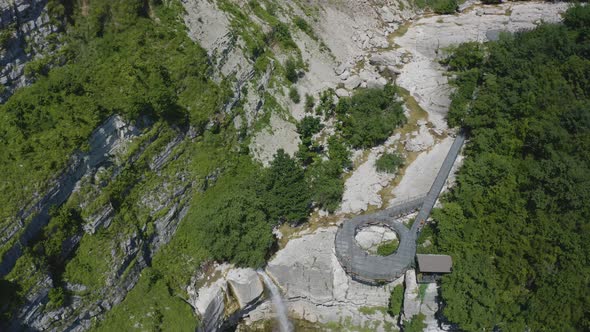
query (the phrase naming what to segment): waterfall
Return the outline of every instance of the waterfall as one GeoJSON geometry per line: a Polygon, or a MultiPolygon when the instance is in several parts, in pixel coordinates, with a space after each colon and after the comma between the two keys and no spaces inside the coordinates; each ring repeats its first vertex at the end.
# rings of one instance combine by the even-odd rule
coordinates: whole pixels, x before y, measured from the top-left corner
{"type": "Polygon", "coordinates": [[[280,332],[293,332],[293,327],[288,318],[287,311],[286,307],[281,296],[280,292],[278,288],[266,273],[265,271],[259,270],[258,273],[262,276],[264,283],[271,293],[271,299],[274,306],[278,322],[279,322],[280,332]]]}

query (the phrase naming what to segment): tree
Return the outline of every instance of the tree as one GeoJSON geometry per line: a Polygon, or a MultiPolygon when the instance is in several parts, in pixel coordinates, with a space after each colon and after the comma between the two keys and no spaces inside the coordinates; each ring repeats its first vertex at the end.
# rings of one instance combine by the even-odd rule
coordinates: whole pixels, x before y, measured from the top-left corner
{"type": "Polygon", "coordinates": [[[400,103],[395,100],[395,88],[389,85],[382,89],[365,89],[357,90],[352,97],[345,97],[340,99],[336,109],[337,116],[341,123],[341,129],[343,138],[351,145],[356,148],[368,148],[373,147],[385,141],[393,132],[396,127],[405,121],[405,117],[400,103]]]}
{"type": "Polygon", "coordinates": [[[502,36],[499,41],[486,44],[486,56],[481,61],[472,61],[468,50],[475,45],[460,46],[454,58],[457,74],[456,89],[449,115],[449,124],[463,124],[470,132],[467,157],[457,176],[457,186],[445,197],[442,209],[433,211],[433,241],[437,251],[453,256],[453,272],[442,279],[442,293],[445,317],[467,331],[494,330],[559,330],[578,331],[590,329],[590,271],[585,268],[590,254],[590,208],[587,203],[590,199],[590,155],[588,141],[590,134],[590,99],[587,91],[590,73],[587,69],[590,56],[586,37],[590,7],[572,7],[565,15],[565,25],[542,25],[531,31],[502,36]],[[557,318],[553,313],[557,311],[563,314],[557,318]]]}
{"type": "Polygon", "coordinates": [[[283,149],[279,149],[264,176],[264,190],[265,204],[271,220],[281,222],[299,223],[307,218],[310,207],[310,197],[309,190],[305,181],[304,172],[302,168],[297,164],[296,160],[290,157],[283,149]]]}
{"type": "Polygon", "coordinates": [[[200,230],[200,240],[209,251],[212,257],[217,260],[232,262],[241,266],[260,267],[265,261],[269,250],[274,242],[274,237],[272,233],[272,225],[265,211],[263,201],[257,197],[255,191],[244,184],[237,183],[235,188],[231,190],[217,193],[215,187],[208,189],[214,192],[206,196],[197,217],[200,230]]]}

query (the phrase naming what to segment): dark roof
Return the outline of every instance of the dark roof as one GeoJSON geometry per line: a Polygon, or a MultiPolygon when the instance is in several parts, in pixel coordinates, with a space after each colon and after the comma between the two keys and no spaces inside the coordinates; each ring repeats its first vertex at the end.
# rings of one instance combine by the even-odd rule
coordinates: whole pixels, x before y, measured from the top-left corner
{"type": "Polygon", "coordinates": [[[451,256],[445,255],[435,255],[421,254],[417,254],[416,257],[417,257],[419,272],[434,273],[450,273],[452,266],[452,260],[451,256]]]}

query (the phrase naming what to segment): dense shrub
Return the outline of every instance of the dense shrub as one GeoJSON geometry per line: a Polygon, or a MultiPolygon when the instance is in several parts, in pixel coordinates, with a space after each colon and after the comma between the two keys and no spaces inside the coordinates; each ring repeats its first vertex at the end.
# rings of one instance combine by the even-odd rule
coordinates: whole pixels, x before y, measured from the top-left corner
{"type": "Polygon", "coordinates": [[[301,100],[300,94],[299,93],[296,87],[295,88],[294,86],[289,89],[289,96],[292,101],[296,104],[300,104],[299,103],[301,100]]]}
{"type": "Polygon", "coordinates": [[[392,255],[396,251],[399,246],[399,241],[397,240],[393,240],[380,244],[377,248],[377,254],[381,256],[387,256],[392,255]]]}
{"type": "Polygon", "coordinates": [[[311,116],[305,116],[297,125],[297,131],[301,136],[302,141],[310,143],[311,137],[322,130],[323,126],[319,118],[311,116]]]}
{"type": "Polygon", "coordinates": [[[403,165],[404,161],[402,157],[395,153],[384,153],[376,162],[376,167],[377,171],[382,172],[392,173],[396,173],[399,167],[403,165]]]}
{"type": "Polygon", "coordinates": [[[285,73],[286,77],[291,83],[295,83],[297,82],[299,78],[298,67],[296,60],[291,57],[286,60],[285,65],[285,73]]]}
{"type": "Polygon", "coordinates": [[[279,149],[265,174],[263,181],[263,191],[262,196],[265,200],[266,209],[270,217],[273,222],[283,222],[298,223],[306,220],[310,209],[310,195],[304,175],[303,169],[298,165],[296,160],[292,158],[281,149],[279,149]]]}
{"type": "Polygon", "coordinates": [[[307,113],[311,113],[312,112],[315,105],[315,101],[313,96],[308,94],[306,94],[305,97],[305,110],[307,113]]]}
{"type": "Polygon", "coordinates": [[[581,331],[590,329],[590,271],[584,268],[590,258],[590,192],[588,188],[590,181],[590,96],[590,45],[587,41],[587,24],[583,23],[590,13],[590,6],[571,8],[565,15],[566,25],[542,25],[531,31],[502,36],[499,41],[488,43],[486,60],[475,68],[458,73],[457,93],[453,98],[453,105],[449,118],[467,128],[470,134],[465,162],[457,177],[457,185],[447,198],[442,209],[434,211],[434,243],[437,251],[453,256],[453,272],[442,279],[442,296],[445,302],[444,315],[462,329],[469,331],[484,330],[581,331]],[[555,312],[567,313],[556,317],[555,312]]]}
{"type": "Polygon", "coordinates": [[[396,316],[400,315],[402,307],[404,296],[404,289],[403,285],[399,284],[394,287],[391,293],[389,302],[388,313],[392,316],[396,316]]]}
{"type": "Polygon", "coordinates": [[[340,99],[336,109],[341,125],[342,134],[345,140],[355,148],[368,148],[373,147],[385,141],[393,132],[396,127],[405,121],[405,118],[401,104],[395,100],[395,88],[389,85],[382,89],[365,89],[357,90],[352,97],[345,97],[340,99]]]}

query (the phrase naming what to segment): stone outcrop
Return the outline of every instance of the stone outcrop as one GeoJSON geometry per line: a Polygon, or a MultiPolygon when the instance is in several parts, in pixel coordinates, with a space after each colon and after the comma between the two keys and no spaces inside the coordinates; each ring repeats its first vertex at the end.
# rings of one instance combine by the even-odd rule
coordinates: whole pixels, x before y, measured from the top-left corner
{"type": "Polygon", "coordinates": [[[129,140],[139,135],[139,130],[135,127],[126,123],[118,116],[112,116],[93,132],[89,140],[89,153],[79,152],[73,155],[66,169],[50,183],[49,188],[44,195],[34,200],[20,211],[15,222],[10,224],[0,231],[4,234],[0,242],[0,246],[11,246],[3,257],[0,266],[0,276],[6,275],[12,268],[22,253],[22,248],[41,231],[50,219],[49,210],[51,206],[59,206],[65,202],[77,186],[78,181],[87,174],[91,174],[102,164],[112,159],[120,150],[124,148],[129,140]]]}
{"type": "Polygon", "coordinates": [[[227,276],[228,285],[238,302],[241,309],[243,309],[255,302],[260,298],[263,293],[263,285],[257,272],[251,269],[232,269],[227,276]]]}
{"type": "Polygon", "coordinates": [[[417,133],[415,133],[406,141],[405,146],[406,151],[413,152],[418,152],[423,151],[431,147],[435,144],[435,140],[428,127],[425,121],[419,121],[418,125],[421,126],[420,127],[417,133]]]}
{"type": "Polygon", "coordinates": [[[227,264],[223,264],[215,267],[211,273],[219,276],[214,280],[209,280],[202,274],[194,278],[191,283],[187,288],[187,292],[189,296],[189,304],[194,308],[195,312],[200,318],[200,325],[197,331],[210,332],[214,332],[229,326],[235,326],[238,319],[258,305],[264,293],[264,287],[257,272],[252,269],[235,268],[227,264]]]}
{"type": "Polygon", "coordinates": [[[270,126],[257,133],[253,138],[249,147],[253,155],[253,158],[259,161],[265,166],[269,166],[275,155],[278,150],[282,149],[291,156],[294,156],[298,149],[301,142],[296,126],[294,124],[283,119],[278,114],[272,113],[270,120],[270,126]]]}
{"type": "MultiPolygon", "coordinates": [[[[334,238],[337,227],[321,228],[314,232],[292,240],[268,263],[266,270],[269,275],[283,291],[285,300],[290,316],[309,321],[322,323],[347,322],[351,327],[366,326],[375,331],[384,331],[386,326],[394,326],[397,321],[382,309],[388,306],[390,293],[394,286],[401,283],[401,280],[378,287],[366,285],[353,281],[341,267],[334,253],[334,238]]],[[[272,317],[272,306],[262,304],[244,317],[247,325],[272,317]]]]}
{"type": "Polygon", "coordinates": [[[416,275],[415,270],[409,269],[405,274],[405,288],[403,304],[403,312],[402,319],[405,321],[411,320],[411,318],[420,312],[421,300],[419,296],[419,288],[416,279],[416,275]]]}
{"type": "Polygon", "coordinates": [[[41,55],[41,52],[47,52],[49,43],[48,35],[59,31],[60,27],[55,25],[50,19],[46,5],[48,0],[2,0],[0,4],[0,30],[6,36],[0,48],[0,103],[6,100],[16,89],[29,84],[31,80],[24,76],[24,70],[26,63],[41,55]]]}

